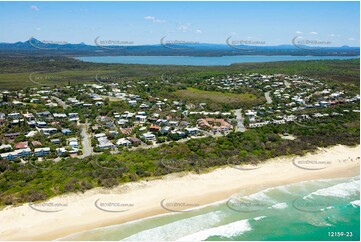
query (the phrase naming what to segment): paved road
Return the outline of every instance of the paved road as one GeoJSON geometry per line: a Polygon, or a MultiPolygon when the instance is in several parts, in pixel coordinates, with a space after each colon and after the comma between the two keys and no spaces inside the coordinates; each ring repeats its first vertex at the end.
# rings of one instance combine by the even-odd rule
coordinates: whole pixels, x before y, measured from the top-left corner
{"type": "Polygon", "coordinates": [[[286,87],[290,87],[291,85],[291,83],[285,80],[284,79],[284,83],[286,87]]]}
{"type": "Polygon", "coordinates": [[[246,130],[244,124],[243,125],[243,120],[242,116],[241,109],[236,109],[235,111],[234,109],[235,116],[236,114],[237,126],[236,131],[244,132],[246,130]]]}
{"type": "Polygon", "coordinates": [[[91,156],[92,154],[91,137],[87,132],[89,126],[88,121],[87,119],[85,124],[81,124],[81,131],[82,143],[83,153],[82,157],[84,157],[91,156]]]}
{"type": "Polygon", "coordinates": [[[267,101],[267,103],[271,104],[272,102],[272,98],[270,96],[270,91],[269,91],[265,93],[265,97],[267,101]]]}
{"type": "Polygon", "coordinates": [[[51,99],[53,99],[61,106],[65,109],[67,108],[67,105],[64,103],[66,102],[64,102],[60,99],[54,96],[52,96],[51,99]]]}

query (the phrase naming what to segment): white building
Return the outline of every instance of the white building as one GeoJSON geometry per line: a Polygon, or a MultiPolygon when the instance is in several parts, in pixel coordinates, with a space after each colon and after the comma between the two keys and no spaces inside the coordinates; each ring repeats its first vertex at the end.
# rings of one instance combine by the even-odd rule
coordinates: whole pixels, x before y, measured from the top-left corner
{"type": "Polygon", "coordinates": [[[143,134],[140,136],[146,140],[151,141],[156,139],[156,136],[153,134],[149,132],[143,134]]]}

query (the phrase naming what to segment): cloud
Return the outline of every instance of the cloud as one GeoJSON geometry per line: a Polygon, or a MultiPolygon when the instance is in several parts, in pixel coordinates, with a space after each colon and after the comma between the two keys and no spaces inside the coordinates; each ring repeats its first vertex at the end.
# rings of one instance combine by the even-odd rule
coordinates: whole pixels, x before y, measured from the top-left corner
{"type": "Polygon", "coordinates": [[[30,9],[34,11],[39,11],[40,10],[39,7],[36,6],[36,5],[32,5],[31,4],[30,9]]]}
{"type": "Polygon", "coordinates": [[[196,32],[198,34],[202,34],[203,33],[202,30],[197,29],[196,32]]]}
{"type": "Polygon", "coordinates": [[[178,28],[178,30],[184,31],[184,32],[188,30],[188,26],[184,25],[180,25],[178,28]]]}
{"type": "Polygon", "coordinates": [[[354,41],[356,39],[352,38],[348,38],[349,41],[354,41]]]}
{"type": "Polygon", "coordinates": [[[335,37],[335,34],[331,34],[328,36],[332,37],[335,37]]]}
{"type": "Polygon", "coordinates": [[[154,23],[164,23],[165,21],[166,20],[162,20],[157,18],[153,16],[145,16],[144,19],[152,21],[154,23]]]}
{"type": "Polygon", "coordinates": [[[186,32],[190,30],[190,26],[192,26],[188,23],[184,24],[180,24],[177,29],[183,32],[186,32]]]}
{"type": "Polygon", "coordinates": [[[319,33],[315,32],[310,32],[309,34],[313,35],[317,35],[319,33]]]}
{"type": "Polygon", "coordinates": [[[37,26],[36,31],[40,31],[41,29],[42,28],[38,27],[37,26]]]}
{"type": "Polygon", "coordinates": [[[296,34],[302,34],[302,32],[300,31],[296,31],[296,34]]]}

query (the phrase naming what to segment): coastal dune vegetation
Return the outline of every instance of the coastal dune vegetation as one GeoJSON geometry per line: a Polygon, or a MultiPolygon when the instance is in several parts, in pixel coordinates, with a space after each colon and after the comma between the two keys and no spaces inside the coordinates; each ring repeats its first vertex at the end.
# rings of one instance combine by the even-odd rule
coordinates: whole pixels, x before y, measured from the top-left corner
{"type": "Polygon", "coordinates": [[[359,113],[352,113],[348,117],[339,117],[334,120],[312,123],[312,128],[302,127],[295,124],[265,126],[247,131],[243,133],[239,132],[232,133],[218,138],[211,137],[190,140],[184,143],[173,142],[157,148],[133,150],[135,151],[123,150],[120,154],[114,155],[107,152],[97,155],[81,159],[73,158],[63,159],[55,163],[51,161],[19,163],[0,161],[0,205],[14,205],[26,202],[33,202],[47,199],[56,195],[71,192],[83,192],[94,187],[102,186],[109,188],[126,182],[159,177],[170,173],[187,171],[198,173],[206,172],[211,168],[228,165],[247,164],[257,164],[271,158],[283,155],[302,155],[309,151],[313,151],[320,147],[325,147],[340,144],[351,146],[359,144],[359,128],[356,121],[359,117],[359,113]],[[287,132],[297,135],[297,140],[286,140],[281,138],[279,134],[287,132]]]}

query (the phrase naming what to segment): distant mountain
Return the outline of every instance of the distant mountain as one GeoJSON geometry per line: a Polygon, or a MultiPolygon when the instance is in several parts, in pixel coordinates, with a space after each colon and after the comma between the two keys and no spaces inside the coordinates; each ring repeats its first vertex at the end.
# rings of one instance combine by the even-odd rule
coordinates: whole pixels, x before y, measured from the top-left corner
{"type": "Polygon", "coordinates": [[[360,47],[354,47],[344,46],[338,47],[327,47],[319,48],[302,45],[286,45],[270,46],[256,45],[252,46],[244,45],[220,44],[194,43],[189,44],[164,42],[154,45],[127,45],[123,46],[111,45],[103,45],[96,43],[96,45],[88,45],[84,43],[75,44],[56,42],[43,42],[35,38],[31,38],[25,42],[7,43],[0,43],[0,54],[23,55],[29,55],[48,56],[52,55],[57,56],[113,56],[117,55],[134,56],[148,56],[152,55],[157,56],[214,56],[241,55],[303,55],[326,56],[359,56],[360,52],[360,47]]]}

